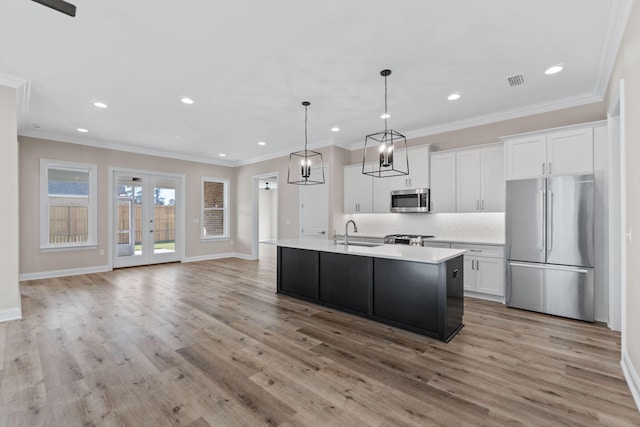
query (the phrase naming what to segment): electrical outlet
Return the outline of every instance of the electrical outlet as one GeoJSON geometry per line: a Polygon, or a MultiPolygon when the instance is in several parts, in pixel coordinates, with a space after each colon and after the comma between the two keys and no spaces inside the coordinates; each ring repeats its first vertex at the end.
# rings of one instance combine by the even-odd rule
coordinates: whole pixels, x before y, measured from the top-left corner
{"type": "Polygon", "coordinates": [[[199,218],[193,218],[192,221],[193,224],[198,225],[200,222],[199,218]]]}
{"type": "Polygon", "coordinates": [[[292,224],[292,220],[290,219],[286,219],[286,223],[287,225],[291,225],[292,224]]]}
{"type": "Polygon", "coordinates": [[[629,228],[626,234],[626,237],[627,243],[632,243],[632,230],[633,229],[629,228]]]}
{"type": "Polygon", "coordinates": [[[99,252],[100,257],[101,256],[104,256],[105,254],[104,248],[103,250],[102,248],[99,252]]]}

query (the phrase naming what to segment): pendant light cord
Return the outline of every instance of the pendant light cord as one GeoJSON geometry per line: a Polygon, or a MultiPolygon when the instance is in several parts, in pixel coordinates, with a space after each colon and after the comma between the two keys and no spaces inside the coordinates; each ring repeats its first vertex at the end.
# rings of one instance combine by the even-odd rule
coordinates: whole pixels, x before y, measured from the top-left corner
{"type": "Polygon", "coordinates": [[[384,117],[385,129],[385,133],[387,130],[387,119],[388,115],[387,106],[387,77],[385,74],[384,78],[385,86],[385,110],[384,117]]]}
{"type": "Polygon", "coordinates": [[[307,133],[307,119],[308,115],[307,113],[308,107],[309,106],[305,105],[305,159],[306,161],[307,153],[307,144],[308,140],[307,133]]]}

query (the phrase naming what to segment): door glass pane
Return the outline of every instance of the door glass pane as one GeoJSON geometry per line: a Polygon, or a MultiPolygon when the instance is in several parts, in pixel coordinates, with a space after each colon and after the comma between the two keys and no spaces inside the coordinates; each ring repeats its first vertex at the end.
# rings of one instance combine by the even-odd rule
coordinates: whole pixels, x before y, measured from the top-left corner
{"type": "Polygon", "coordinates": [[[131,178],[118,180],[117,231],[117,242],[118,248],[117,253],[118,257],[138,255],[142,255],[142,186],[134,184],[131,178]]]}
{"type": "Polygon", "coordinates": [[[154,249],[155,254],[175,252],[176,210],[176,194],[175,183],[168,181],[156,181],[154,187],[154,207],[152,229],[153,229],[154,249]]]}

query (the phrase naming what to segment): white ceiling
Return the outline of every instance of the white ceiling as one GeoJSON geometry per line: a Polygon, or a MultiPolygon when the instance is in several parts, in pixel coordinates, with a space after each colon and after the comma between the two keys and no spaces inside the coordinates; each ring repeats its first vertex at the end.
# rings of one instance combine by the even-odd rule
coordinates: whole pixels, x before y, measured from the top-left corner
{"type": "Polygon", "coordinates": [[[78,16],[72,18],[28,0],[1,0],[0,5],[0,73],[30,81],[29,94],[20,134],[211,162],[243,163],[301,149],[304,143],[304,100],[309,100],[309,143],[318,146],[334,143],[345,146],[361,145],[366,134],[383,130],[384,82],[378,73],[385,67],[394,71],[389,78],[389,127],[412,137],[597,101],[603,96],[628,12],[630,0],[546,0],[526,1],[500,0],[404,0],[392,2],[377,0],[299,0],[169,1],[147,0],[75,1],[78,16]],[[511,88],[506,77],[523,73],[527,83],[511,88]],[[543,70],[554,64],[564,64],[564,72],[547,77],[543,70]],[[454,102],[446,100],[451,92],[461,92],[462,98],[454,102]],[[179,102],[184,95],[196,100],[192,106],[179,102]],[[99,100],[110,105],[100,110],[91,104],[99,100]],[[329,130],[335,125],[342,130],[336,134],[329,130]],[[78,127],[90,130],[79,135],[78,127]]]}

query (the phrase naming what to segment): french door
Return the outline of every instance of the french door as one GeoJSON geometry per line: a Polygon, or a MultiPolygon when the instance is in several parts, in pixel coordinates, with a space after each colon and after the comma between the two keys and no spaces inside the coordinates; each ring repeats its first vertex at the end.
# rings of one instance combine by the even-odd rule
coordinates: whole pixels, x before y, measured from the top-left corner
{"type": "Polygon", "coordinates": [[[180,260],[181,239],[179,225],[182,199],[181,190],[181,177],[157,175],[140,172],[124,171],[115,170],[113,178],[113,208],[113,226],[114,234],[113,261],[114,268],[178,261],[180,260]]]}

